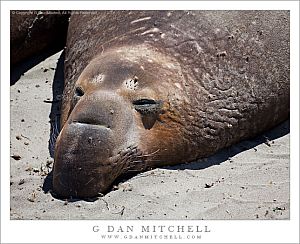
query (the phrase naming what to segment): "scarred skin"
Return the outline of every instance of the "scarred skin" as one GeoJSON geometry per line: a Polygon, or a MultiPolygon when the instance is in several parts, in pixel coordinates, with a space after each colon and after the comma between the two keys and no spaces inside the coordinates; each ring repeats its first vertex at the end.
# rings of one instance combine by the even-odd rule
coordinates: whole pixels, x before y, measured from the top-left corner
{"type": "Polygon", "coordinates": [[[142,171],[150,168],[187,162],[209,156],[218,150],[267,130],[289,118],[289,11],[100,11],[86,15],[74,13],[71,17],[68,31],[65,70],[65,85],[61,124],[62,128],[56,144],[53,183],[54,190],[59,196],[90,197],[107,191],[118,176],[131,171],[142,171]]]}

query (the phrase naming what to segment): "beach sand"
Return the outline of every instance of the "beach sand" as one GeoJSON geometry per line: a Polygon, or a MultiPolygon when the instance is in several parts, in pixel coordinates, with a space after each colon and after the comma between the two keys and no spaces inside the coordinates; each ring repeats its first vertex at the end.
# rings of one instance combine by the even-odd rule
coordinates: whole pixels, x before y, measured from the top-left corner
{"type": "Polygon", "coordinates": [[[182,220],[223,219],[290,219],[290,178],[289,174],[290,164],[290,144],[289,121],[285,122],[272,130],[251,140],[244,141],[229,148],[223,150],[208,158],[191,163],[170,167],[160,168],[141,173],[119,182],[109,193],[95,201],[74,200],[70,201],[53,198],[50,192],[51,178],[49,174],[53,164],[53,143],[49,143],[51,131],[51,122],[59,117],[59,102],[56,97],[61,93],[63,80],[61,51],[34,65],[23,74],[24,67],[19,69],[12,75],[11,96],[10,106],[11,110],[11,165],[11,179],[10,213],[11,219],[110,219],[114,220],[133,219],[158,219],[162,220],[173,219],[182,220]]]}

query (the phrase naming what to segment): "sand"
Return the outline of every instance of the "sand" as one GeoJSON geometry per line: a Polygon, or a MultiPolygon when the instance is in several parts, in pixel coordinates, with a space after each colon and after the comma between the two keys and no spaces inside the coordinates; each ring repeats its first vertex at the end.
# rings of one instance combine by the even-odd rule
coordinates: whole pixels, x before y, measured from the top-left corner
{"type": "Polygon", "coordinates": [[[219,152],[211,157],[191,163],[170,167],[160,168],[138,174],[117,184],[108,194],[94,201],[72,200],[63,200],[54,198],[49,191],[51,177],[47,176],[51,170],[53,163],[53,150],[49,142],[51,131],[51,121],[59,117],[59,102],[56,97],[61,92],[63,79],[61,62],[57,62],[63,52],[59,52],[43,60],[32,60],[13,72],[11,90],[11,156],[11,182],[10,213],[11,219],[100,219],[159,219],[163,220],[172,219],[182,220],[203,219],[241,219],[245,220],[258,219],[290,219],[290,178],[289,174],[290,164],[290,144],[289,121],[285,122],[272,130],[251,140],[245,141],[219,152]],[[37,63],[23,74],[23,69],[33,63],[37,63]]]}

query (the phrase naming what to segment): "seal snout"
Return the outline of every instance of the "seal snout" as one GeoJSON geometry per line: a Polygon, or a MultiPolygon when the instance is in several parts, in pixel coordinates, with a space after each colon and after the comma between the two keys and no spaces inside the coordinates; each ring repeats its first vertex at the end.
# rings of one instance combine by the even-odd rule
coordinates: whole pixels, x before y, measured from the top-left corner
{"type": "Polygon", "coordinates": [[[89,197],[97,195],[100,192],[106,191],[109,186],[109,174],[111,170],[109,159],[112,154],[114,144],[112,138],[111,131],[104,127],[97,125],[75,123],[71,123],[64,127],[58,140],[56,145],[53,178],[53,186],[54,190],[59,196],[68,197],[72,196],[77,197],[89,197]]]}
{"type": "Polygon", "coordinates": [[[60,196],[67,197],[71,196],[84,198],[96,196],[99,193],[103,193],[107,191],[113,182],[122,172],[123,166],[121,161],[118,161],[118,151],[127,147],[128,141],[128,134],[132,129],[134,119],[129,107],[118,95],[102,92],[96,92],[93,99],[81,99],[74,108],[60,134],[56,143],[54,170],[53,173],[53,186],[54,192],[60,196]]]}

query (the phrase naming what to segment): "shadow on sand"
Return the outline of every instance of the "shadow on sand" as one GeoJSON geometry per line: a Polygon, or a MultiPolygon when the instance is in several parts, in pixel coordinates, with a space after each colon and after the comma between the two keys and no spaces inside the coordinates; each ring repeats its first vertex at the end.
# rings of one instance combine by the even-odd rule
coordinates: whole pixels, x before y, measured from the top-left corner
{"type": "MultiPolygon", "coordinates": [[[[50,123],[50,134],[48,144],[48,149],[51,157],[54,158],[54,152],[56,140],[58,135],[60,131],[60,123],[61,111],[62,97],[64,85],[64,56],[65,56],[64,52],[62,52],[59,58],[57,63],[53,80],[52,93],[52,103],[51,110],[49,115],[50,123]]],[[[44,181],[43,186],[42,188],[45,193],[51,192],[52,188],[52,170],[46,177],[44,181]]]]}
{"type": "Polygon", "coordinates": [[[215,165],[219,165],[237,154],[247,150],[253,149],[257,146],[263,143],[270,145],[270,142],[274,140],[290,133],[290,121],[289,119],[270,130],[251,139],[245,140],[231,146],[227,148],[222,149],[213,155],[209,157],[207,157],[205,161],[201,159],[197,161],[189,163],[172,166],[165,167],[166,169],[175,170],[182,170],[186,169],[193,170],[199,170],[207,168],[215,165]]]}
{"type": "Polygon", "coordinates": [[[46,51],[42,52],[37,55],[35,55],[32,57],[25,60],[27,61],[24,61],[15,65],[11,65],[10,70],[10,86],[14,85],[20,78],[23,74],[27,72],[27,71],[46,59],[56,53],[59,52],[59,49],[55,48],[53,48],[46,51]]]}

